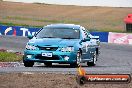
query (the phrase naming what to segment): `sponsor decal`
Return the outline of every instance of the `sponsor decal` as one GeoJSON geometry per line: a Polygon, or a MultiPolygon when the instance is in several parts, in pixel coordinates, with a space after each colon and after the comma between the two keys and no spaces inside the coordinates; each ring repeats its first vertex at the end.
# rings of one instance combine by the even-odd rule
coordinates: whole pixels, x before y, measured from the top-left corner
{"type": "Polygon", "coordinates": [[[13,29],[12,27],[8,27],[6,30],[5,28],[4,35],[7,35],[8,32],[13,31],[12,34],[14,36],[16,36],[16,29],[15,28],[13,29]]]}
{"type": "Polygon", "coordinates": [[[109,32],[108,43],[112,43],[125,44],[132,44],[132,34],[126,33],[117,33],[109,32]]]}
{"type": "MultiPolygon", "coordinates": [[[[40,29],[41,28],[29,27],[15,26],[8,26],[0,25],[0,35],[8,35],[19,36],[23,36],[24,37],[28,35],[33,35],[39,31],[40,29]]],[[[108,34],[110,33],[106,32],[89,32],[94,36],[99,36],[100,38],[98,39],[102,42],[108,42],[108,34]]]]}
{"type": "Polygon", "coordinates": [[[19,26],[2,26],[1,24],[0,29],[0,35],[8,35],[19,36],[23,36],[24,37],[28,35],[33,35],[38,31],[39,31],[40,28],[35,28],[29,27],[27,28],[19,26]]]}
{"type": "Polygon", "coordinates": [[[10,27],[6,29],[4,33],[5,35],[10,31],[12,30],[12,27],[10,27]]]}
{"type": "Polygon", "coordinates": [[[83,68],[79,67],[78,70],[78,74],[76,78],[77,83],[81,85],[85,84],[86,83],[130,83],[131,79],[131,78],[130,74],[86,74],[86,72],[83,68]]]}
{"type": "Polygon", "coordinates": [[[29,35],[34,35],[36,33],[34,32],[30,32],[28,28],[20,28],[20,29],[22,32],[22,36],[26,37],[24,36],[26,36],[26,31],[28,34],[29,35]]]}

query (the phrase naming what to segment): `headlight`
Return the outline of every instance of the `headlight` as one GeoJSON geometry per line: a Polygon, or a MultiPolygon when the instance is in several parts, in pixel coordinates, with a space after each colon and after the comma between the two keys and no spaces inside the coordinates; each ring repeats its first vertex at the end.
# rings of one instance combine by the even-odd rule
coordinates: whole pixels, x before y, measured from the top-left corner
{"type": "Polygon", "coordinates": [[[69,52],[74,51],[74,47],[64,47],[60,50],[63,52],[69,52]]]}
{"type": "Polygon", "coordinates": [[[35,46],[29,45],[27,43],[26,48],[28,50],[35,50],[37,48],[35,46]]]}

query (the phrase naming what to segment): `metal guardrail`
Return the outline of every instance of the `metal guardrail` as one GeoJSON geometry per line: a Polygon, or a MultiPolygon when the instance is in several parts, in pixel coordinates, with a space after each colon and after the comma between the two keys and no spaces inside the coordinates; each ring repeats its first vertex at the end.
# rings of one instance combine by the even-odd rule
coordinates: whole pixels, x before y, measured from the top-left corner
{"type": "MultiPolygon", "coordinates": [[[[108,32],[90,32],[91,34],[95,36],[99,36],[100,37],[100,41],[103,42],[113,43],[124,44],[132,44],[132,33],[122,33],[108,32]]],[[[38,31],[39,31],[40,28],[30,27],[15,26],[6,26],[0,25],[0,35],[8,35],[19,36],[23,36],[24,37],[28,35],[28,34],[32,34],[32,35],[38,31]]]]}

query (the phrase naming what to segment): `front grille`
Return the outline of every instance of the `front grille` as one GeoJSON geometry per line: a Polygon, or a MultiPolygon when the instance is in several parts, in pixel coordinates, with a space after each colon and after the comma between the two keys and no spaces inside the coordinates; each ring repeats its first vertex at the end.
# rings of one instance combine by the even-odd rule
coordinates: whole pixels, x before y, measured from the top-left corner
{"type": "Polygon", "coordinates": [[[56,55],[51,56],[53,57],[45,57],[39,54],[40,55],[35,56],[36,59],[47,60],[59,60],[59,57],[56,55]]]}
{"type": "Polygon", "coordinates": [[[51,51],[55,51],[59,48],[57,47],[39,47],[41,46],[37,47],[41,50],[51,51]]]}

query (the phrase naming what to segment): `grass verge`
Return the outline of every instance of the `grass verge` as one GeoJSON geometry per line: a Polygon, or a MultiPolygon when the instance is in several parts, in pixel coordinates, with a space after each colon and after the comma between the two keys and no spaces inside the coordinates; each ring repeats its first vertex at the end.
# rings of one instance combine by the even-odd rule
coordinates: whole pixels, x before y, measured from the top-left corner
{"type": "Polygon", "coordinates": [[[41,28],[43,26],[37,26],[24,24],[19,24],[8,22],[1,22],[0,20],[0,25],[13,26],[17,26],[30,27],[36,27],[41,28]]]}
{"type": "Polygon", "coordinates": [[[77,21],[65,20],[54,20],[48,19],[44,19],[30,18],[23,17],[13,16],[7,16],[3,19],[15,20],[19,20],[30,21],[43,22],[56,23],[77,23],[75,24],[79,23],[81,23],[77,21]]]}
{"type": "Polygon", "coordinates": [[[18,55],[14,53],[8,52],[0,52],[0,62],[12,62],[21,61],[22,59],[22,55],[18,55]]]}
{"type": "MultiPolygon", "coordinates": [[[[33,27],[40,28],[44,26],[39,26],[31,25],[23,24],[19,24],[8,22],[1,22],[0,20],[0,25],[13,26],[18,26],[29,27],[33,27]]],[[[90,31],[96,31],[101,32],[99,31],[104,32],[113,32],[126,33],[130,33],[122,30],[118,30],[114,29],[116,30],[112,29],[107,29],[103,28],[105,29],[87,29],[90,31]]]]}

